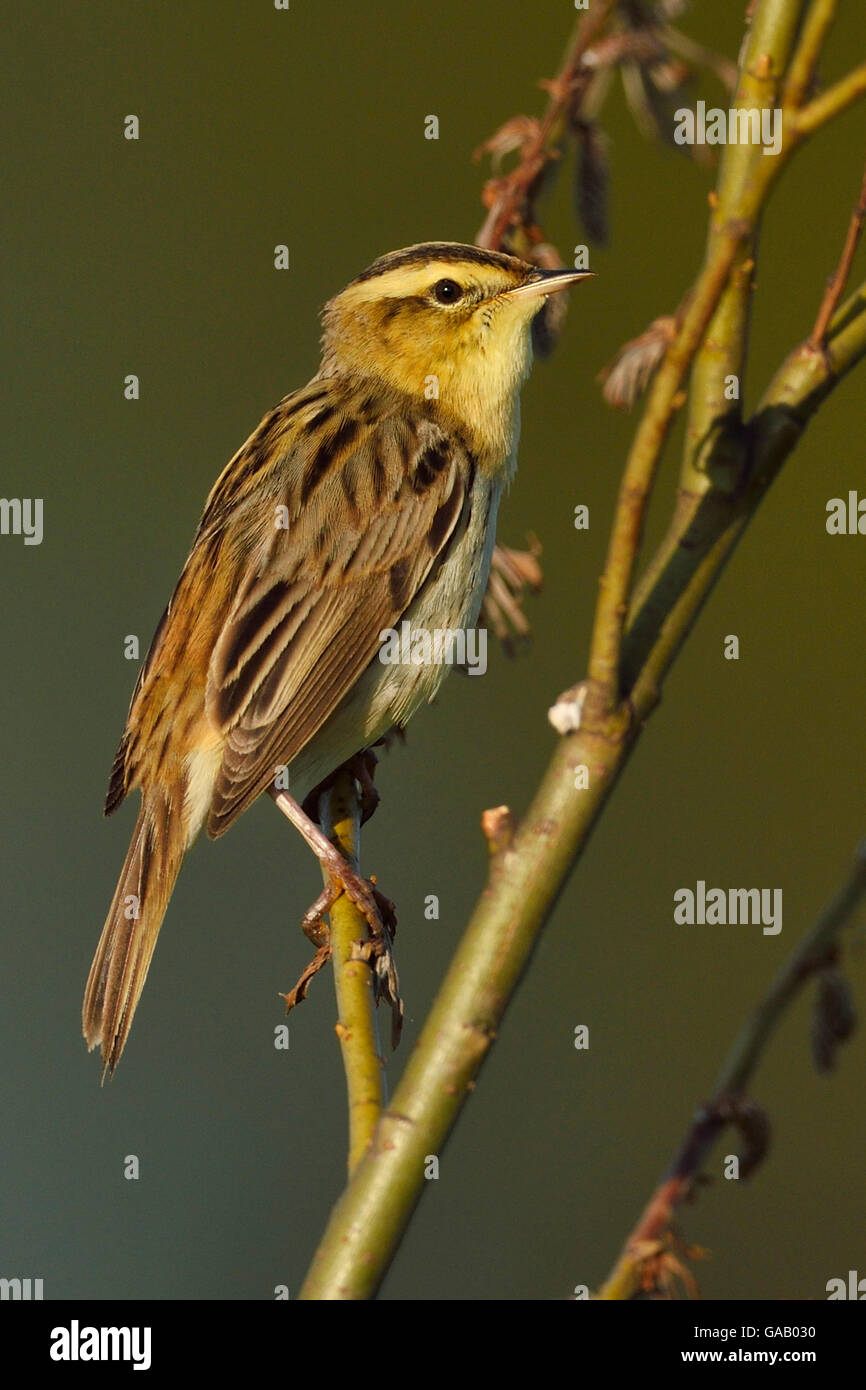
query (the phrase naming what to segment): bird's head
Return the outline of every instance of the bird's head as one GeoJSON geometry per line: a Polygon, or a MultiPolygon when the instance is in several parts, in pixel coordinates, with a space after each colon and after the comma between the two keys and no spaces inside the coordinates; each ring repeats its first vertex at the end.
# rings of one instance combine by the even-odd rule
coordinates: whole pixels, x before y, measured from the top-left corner
{"type": "Polygon", "coordinates": [[[516,394],[531,365],[530,325],[548,295],[587,277],[590,272],[545,271],[514,257],[468,245],[434,242],[414,246],[382,256],[324,307],[323,372],[375,380],[398,393],[429,402],[471,435],[476,446],[496,453],[509,450],[516,394]]]}

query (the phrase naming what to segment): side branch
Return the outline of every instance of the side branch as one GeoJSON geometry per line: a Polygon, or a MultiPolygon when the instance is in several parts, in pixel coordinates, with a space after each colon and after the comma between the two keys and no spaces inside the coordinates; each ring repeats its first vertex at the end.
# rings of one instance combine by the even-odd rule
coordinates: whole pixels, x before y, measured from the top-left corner
{"type": "MultiPolygon", "coordinates": [[[[736,525],[726,528],[678,600],[671,596],[670,618],[647,659],[633,698],[636,718],[631,721],[584,722],[576,732],[561,738],[535,797],[512,842],[492,860],[488,884],[478,902],[401,1081],[365,1155],[334,1210],[301,1293],[302,1299],[368,1299],[375,1294],[423,1189],[425,1158],[440,1151],[470,1093],[511,997],[568,876],[581,853],[655,703],[661,682],[728,558],[740,531],[736,525]],[[577,791],[579,769],[590,769],[589,786],[577,791]]],[[[765,491],[819,403],[866,350],[866,288],[838,311],[829,335],[833,366],[820,354],[810,354],[810,371],[803,373],[797,353],[779,371],[763,408],[779,424],[757,435],[754,447],[768,450],[765,491]]],[[[755,508],[763,492],[751,499],[755,508]]]]}
{"type": "Polygon", "coordinates": [[[678,394],[725,285],[747,224],[732,224],[697,281],[683,323],[657,375],[627,461],[617,505],[595,618],[589,664],[589,678],[602,694],[605,711],[613,710],[619,698],[619,661],[628,603],[638,552],[645,509],[663,447],[676,412],[678,394]]]}
{"type": "Polygon", "coordinates": [[[839,0],[813,0],[805,19],[786,79],[783,96],[784,104],[793,108],[801,108],[809,92],[826,39],[836,15],[839,0]]]}
{"type": "MultiPolygon", "coordinates": [[[[710,261],[731,220],[748,221],[748,233],[742,239],[729,277],[695,360],[692,372],[680,487],[684,492],[702,495],[714,490],[734,492],[743,471],[742,404],[743,390],[730,391],[731,383],[743,381],[746,366],[755,262],[767,173],[775,175],[792,153],[796,143],[789,140],[775,156],[767,158],[761,143],[729,143],[724,146],[711,206],[706,257],[710,261]]],[[[776,0],[760,4],[753,15],[742,55],[733,104],[741,108],[771,111],[778,105],[779,92],[796,37],[803,4],[776,0]]]]}
{"type": "Polygon", "coordinates": [[[477,244],[488,249],[499,249],[513,222],[519,215],[526,202],[530,201],[549,161],[555,157],[565,120],[573,86],[587,50],[600,33],[613,11],[615,0],[595,0],[591,9],[582,14],[577,22],[560,71],[550,85],[550,99],[534,139],[524,152],[519,165],[506,177],[477,237],[477,244]]]}
{"type": "Polygon", "coordinates": [[[662,1178],[629,1237],[616,1265],[597,1296],[605,1300],[627,1300],[648,1285],[654,1288],[659,1270],[665,1259],[664,1240],[677,1207],[690,1195],[703,1161],[728,1124],[753,1121],[758,1112],[742,1103],[745,1092],[763,1053],[786,1010],[811,978],[836,959],[839,937],[866,896],[866,841],[859,846],[847,881],[826,907],[776,976],[763,999],[736,1039],[719,1076],[711,1098],[697,1113],[674,1160],[662,1178]]]}
{"type": "Polygon", "coordinates": [[[824,344],[830,322],[846,285],[866,217],[866,166],[864,169],[858,202],[852,214],[838,265],[830,280],[807,345],[815,351],[819,351],[824,344]]]}
{"type": "Polygon", "coordinates": [[[811,134],[852,105],[866,92],[866,62],[855,69],[837,83],[801,109],[794,122],[794,129],[799,136],[806,136],[811,134]]]}

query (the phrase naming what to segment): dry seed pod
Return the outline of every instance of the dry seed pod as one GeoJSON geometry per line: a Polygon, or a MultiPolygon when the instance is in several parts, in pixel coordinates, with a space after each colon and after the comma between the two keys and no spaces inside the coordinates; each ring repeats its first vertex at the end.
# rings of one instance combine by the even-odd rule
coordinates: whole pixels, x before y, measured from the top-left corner
{"type": "Polygon", "coordinates": [[[687,8],[690,0],[658,0],[657,7],[660,17],[668,20],[678,18],[687,8]]]}
{"type": "Polygon", "coordinates": [[[606,245],[609,238],[608,203],[609,183],[609,163],[607,155],[607,139],[600,127],[592,122],[582,121],[576,131],[578,144],[574,170],[574,197],[576,214],[590,241],[598,245],[606,245]]]}
{"type": "Polygon", "coordinates": [[[528,642],[531,630],[521,606],[527,591],[536,593],[541,589],[543,575],[538,560],[542,548],[536,537],[529,535],[530,551],[521,551],[498,545],[494,549],[487,589],[482,604],[479,622],[491,630],[508,656],[514,656],[528,642]]]}
{"type": "MultiPolygon", "coordinates": [[[[533,321],[531,330],[533,350],[537,357],[543,359],[550,356],[555,347],[564,324],[567,311],[567,301],[565,295],[551,295],[546,299],[542,308],[533,321]]],[[[532,249],[526,258],[543,270],[557,270],[565,268],[562,258],[555,246],[546,242],[539,242],[532,249]]]]}
{"type": "Polygon", "coordinates": [[[762,1162],[768,1150],[771,1136],[771,1128],[769,1118],[766,1112],[753,1101],[741,1100],[730,1117],[742,1137],[744,1147],[739,1156],[739,1170],[741,1179],[749,1176],[762,1162]]]}
{"type": "Polygon", "coordinates": [[[840,1044],[848,1040],[856,1028],[857,1014],[853,993],[847,980],[834,965],[823,970],[820,975],[812,1013],[810,1030],[812,1055],[817,1070],[822,1073],[830,1071],[835,1064],[837,1050],[840,1044]]]}
{"type": "Polygon", "coordinates": [[[533,352],[539,359],[545,359],[552,354],[563,328],[567,312],[567,302],[564,295],[550,295],[532,322],[531,333],[533,352]]]}
{"type": "Polygon", "coordinates": [[[473,152],[472,159],[477,161],[486,153],[490,153],[493,170],[498,170],[504,157],[509,153],[518,150],[523,153],[527,146],[538,138],[540,124],[537,118],[519,115],[507,121],[473,152]]]}
{"type": "Polygon", "coordinates": [[[608,404],[618,409],[629,409],[644,391],[674,338],[677,330],[677,319],[672,316],[661,316],[655,320],[643,334],[624,345],[610,364],[599,373],[599,378],[604,384],[603,395],[608,404]]]}

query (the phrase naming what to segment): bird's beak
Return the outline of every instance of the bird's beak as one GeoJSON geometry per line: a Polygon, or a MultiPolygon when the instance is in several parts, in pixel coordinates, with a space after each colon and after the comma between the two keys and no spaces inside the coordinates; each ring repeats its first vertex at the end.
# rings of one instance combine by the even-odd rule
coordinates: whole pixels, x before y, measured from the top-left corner
{"type": "Polygon", "coordinates": [[[510,298],[530,298],[545,296],[570,286],[586,278],[591,278],[595,273],[586,271],[551,270],[553,271],[538,271],[537,276],[523,284],[507,292],[510,298]]]}

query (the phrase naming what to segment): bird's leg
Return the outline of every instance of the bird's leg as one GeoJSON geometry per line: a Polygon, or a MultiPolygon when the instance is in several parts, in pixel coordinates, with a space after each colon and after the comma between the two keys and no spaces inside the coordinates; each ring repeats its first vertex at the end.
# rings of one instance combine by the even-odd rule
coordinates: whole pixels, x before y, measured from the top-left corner
{"type": "Polygon", "coordinates": [[[371,940],[355,944],[355,958],[366,960],[374,971],[377,998],[383,998],[392,1008],[392,1040],[396,1046],[402,1022],[402,1004],[396,970],[390,946],[396,929],[395,905],[375,887],[375,882],[361,877],[303,808],[285,791],[273,788],[271,794],[277,806],[296,828],[319,861],[328,880],[326,886],[302,918],[302,929],[318,947],[327,944],[329,933],[322,919],[343,891],[363,915],[369,926],[371,940]]]}
{"type": "Polygon", "coordinates": [[[314,823],[318,818],[318,809],[321,797],[333,784],[340,773],[347,769],[355,779],[360,789],[361,799],[361,825],[367,822],[376,810],[381,797],[375,786],[374,775],[378,760],[372,748],[357,753],[333,773],[311,790],[300,805],[303,811],[314,823]]]}
{"type": "Polygon", "coordinates": [[[318,947],[330,946],[330,931],[323,919],[329,912],[333,904],[342,892],[342,888],[330,881],[322,891],[301,918],[301,926],[304,933],[313,944],[318,947]]]}
{"type": "Polygon", "coordinates": [[[341,853],[326,836],[320,827],[287,792],[273,789],[271,793],[277,806],[296,828],[319,861],[330,882],[304,915],[303,922],[305,933],[316,924],[344,891],[361,911],[374,933],[381,934],[382,923],[372,885],[354,871],[341,853]]]}
{"type": "Polygon", "coordinates": [[[367,822],[376,810],[381,799],[374,780],[378,759],[373,749],[369,748],[358,753],[348,762],[347,766],[354,776],[360,790],[361,802],[361,825],[367,822]]]}

